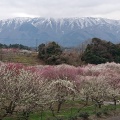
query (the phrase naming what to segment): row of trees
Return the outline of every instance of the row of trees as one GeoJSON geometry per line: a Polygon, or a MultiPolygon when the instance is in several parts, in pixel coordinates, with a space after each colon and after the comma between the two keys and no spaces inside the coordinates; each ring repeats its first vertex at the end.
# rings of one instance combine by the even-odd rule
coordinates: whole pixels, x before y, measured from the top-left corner
{"type": "Polygon", "coordinates": [[[97,106],[95,107],[101,108],[102,104],[106,101],[113,101],[115,106],[116,106],[117,99],[120,97],[120,64],[113,63],[109,63],[97,65],[90,65],[82,67],[76,67],[67,65],[49,66],[43,66],[27,67],[20,64],[6,63],[0,63],[0,116],[0,120],[2,120],[6,117],[9,116],[22,114],[22,120],[28,120],[29,116],[31,112],[47,110],[49,109],[52,113],[53,116],[56,117],[55,111],[53,107],[55,103],[58,103],[57,110],[57,112],[59,112],[63,103],[68,100],[70,101],[74,100],[75,101],[84,100],[86,104],[90,101],[94,104],[97,106]]]}
{"type": "Polygon", "coordinates": [[[19,44],[9,44],[11,45],[1,44],[0,42],[0,48],[13,48],[24,49],[29,50],[31,49],[27,46],[26,46],[19,44]]]}

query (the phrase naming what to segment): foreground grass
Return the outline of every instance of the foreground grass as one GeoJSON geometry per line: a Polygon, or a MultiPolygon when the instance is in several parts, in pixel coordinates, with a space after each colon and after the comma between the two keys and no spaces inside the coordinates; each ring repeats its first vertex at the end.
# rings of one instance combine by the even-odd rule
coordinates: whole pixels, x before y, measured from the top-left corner
{"type": "MultiPolygon", "coordinates": [[[[71,118],[75,116],[79,116],[82,113],[86,113],[90,116],[95,116],[96,114],[101,115],[97,117],[104,116],[106,116],[116,111],[120,111],[120,105],[117,105],[116,110],[115,110],[113,105],[104,106],[103,105],[101,109],[95,109],[95,106],[94,105],[90,105],[83,108],[78,112],[79,108],[80,107],[76,106],[71,107],[70,104],[67,103],[66,105],[62,106],[62,108],[60,112],[61,113],[58,113],[55,111],[56,118],[54,117],[52,115],[51,111],[47,110],[42,112],[42,115],[41,112],[32,113],[29,118],[29,120],[56,120],[57,117],[58,118],[60,119],[61,117],[61,120],[73,120],[69,118],[71,118]]],[[[20,119],[16,118],[16,116],[12,117],[10,117],[3,119],[6,120],[23,120],[25,119],[20,119]]]]}

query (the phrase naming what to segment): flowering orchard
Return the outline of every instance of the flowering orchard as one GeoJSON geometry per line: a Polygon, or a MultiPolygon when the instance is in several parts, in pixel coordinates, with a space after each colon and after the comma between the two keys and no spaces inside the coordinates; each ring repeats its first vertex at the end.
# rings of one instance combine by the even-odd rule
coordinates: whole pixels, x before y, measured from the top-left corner
{"type": "Polygon", "coordinates": [[[107,101],[113,101],[115,106],[116,106],[117,101],[120,96],[120,64],[113,63],[109,63],[96,65],[92,65],[90,64],[86,66],[78,67],[71,66],[63,64],[62,65],[54,66],[25,66],[21,64],[9,63],[4,63],[0,62],[0,120],[8,116],[20,113],[24,113],[22,114],[27,116],[24,117],[29,117],[30,113],[36,111],[49,110],[47,109],[51,110],[53,116],[55,116],[54,104],[58,103],[57,104],[57,112],[59,113],[63,104],[66,101],[73,101],[84,100],[87,105],[89,101],[93,102],[99,108],[101,108],[103,103],[107,101]]]}

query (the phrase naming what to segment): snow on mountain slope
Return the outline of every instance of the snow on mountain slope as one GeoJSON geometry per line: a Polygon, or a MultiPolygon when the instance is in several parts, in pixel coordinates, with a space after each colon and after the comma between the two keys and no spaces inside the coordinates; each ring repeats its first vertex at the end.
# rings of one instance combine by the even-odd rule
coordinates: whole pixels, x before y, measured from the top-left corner
{"type": "Polygon", "coordinates": [[[56,18],[58,19],[50,18],[16,18],[12,19],[0,20],[0,42],[6,44],[12,44],[16,43],[31,46],[35,46],[37,40],[37,44],[45,43],[49,41],[55,41],[62,45],[67,46],[75,46],[79,44],[85,40],[90,39],[94,37],[96,37],[110,41],[115,42],[120,42],[120,21],[118,20],[113,20],[101,18],[83,17],[85,18],[56,18]]]}

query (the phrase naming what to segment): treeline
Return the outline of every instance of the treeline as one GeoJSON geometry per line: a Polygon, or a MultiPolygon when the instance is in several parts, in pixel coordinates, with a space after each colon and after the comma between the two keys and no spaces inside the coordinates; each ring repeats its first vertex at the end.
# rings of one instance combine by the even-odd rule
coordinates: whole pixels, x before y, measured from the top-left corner
{"type": "Polygon", "coordinates": [[[65,51],[61,46],[54,42],[46,43],[48,44],[43,44],[39,45],[38,50],[38,57],[44,61],[47,63],[45,64],[55,65],[64,63],[72,65],[77,65],[75,66],[86,64],[88,63],[93,64],[99,64],[109,62],[113,62],[120,63],[120,44],[114,44],[111,42],[107,42],[109,41],[102,40],[98,38],[94,38],[88,43],[84,44],[84,47],[82,44],[82,47],[78,49],[74,50],[74,49],[69,51],[65,51]]]}
{"type": "Polygon", "coordinates": [[[23,49],[30,50],[30,47],[22,45],[23,44],[9,44],[11,45],[1,44],[0,42],[0,48],[16,48],[23,49]]]}

